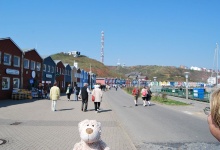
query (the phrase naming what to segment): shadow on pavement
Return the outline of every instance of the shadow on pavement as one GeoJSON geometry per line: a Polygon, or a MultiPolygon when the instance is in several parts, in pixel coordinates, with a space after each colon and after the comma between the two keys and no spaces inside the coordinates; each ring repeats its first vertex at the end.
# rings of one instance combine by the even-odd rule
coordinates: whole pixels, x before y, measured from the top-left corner
{"type": "Polygon", "coordinates": [[[105,112],[112,111],[112,109],[104,110],[103,109],[99,112],[105,112]]]}
{"type": "MultiPolygon", "coordinates": [[[[7,100],[0,100],[0,108],[3,107],[7,107],[8,106],[21,104],[35,102],[35,101],[39,101],[39,100],[39,99],[30,99],[18,100],[13,100],[9,99],[7,100]]],[[[40,100],[43,100],[45,99],[40,99],[40,100]]]]}
{"type": "Polygon", "coordinates": [[[73,110],[75,108],[70,108],[68,109],[60,109],[56,111],[62,111],[73,110]]]}

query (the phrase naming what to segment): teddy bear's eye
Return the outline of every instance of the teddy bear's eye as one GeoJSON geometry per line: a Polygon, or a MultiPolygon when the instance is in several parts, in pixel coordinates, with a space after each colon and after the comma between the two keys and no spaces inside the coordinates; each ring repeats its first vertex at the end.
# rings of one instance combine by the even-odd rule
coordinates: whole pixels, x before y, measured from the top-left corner
{"type": "Polygon", "coordinates": [[[86,125],[89,126],[89,124],[86,125]]]}
{"type": "Polygon", "coordinates": [[[95,126],[93,125],[92,125],[93,127],[95,126]]]}

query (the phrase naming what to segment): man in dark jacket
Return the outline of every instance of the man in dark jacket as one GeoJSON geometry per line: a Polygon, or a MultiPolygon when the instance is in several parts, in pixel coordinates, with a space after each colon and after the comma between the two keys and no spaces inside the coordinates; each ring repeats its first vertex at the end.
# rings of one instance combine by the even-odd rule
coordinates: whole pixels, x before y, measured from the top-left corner
{"type": "Polygon", "coordinates": [[[88,96],[90,95],[87,95],[91,92],[90,91],[88,88],[88,84],[86,83],[84,83],[84,87],[81,89],[80,93],[82,100],[82,105],[81,110],[85,112],[87,111],[88,101],[88,96]],[[84,106],[85,103],[85,108],[84,106]]]}
{"type": "Polygon", "coordinates": [[[79,87],[76,85],[74,89],[75,95],[75,100],[78,101],[78,97],[80,92],[80,87],[79,87]]]}

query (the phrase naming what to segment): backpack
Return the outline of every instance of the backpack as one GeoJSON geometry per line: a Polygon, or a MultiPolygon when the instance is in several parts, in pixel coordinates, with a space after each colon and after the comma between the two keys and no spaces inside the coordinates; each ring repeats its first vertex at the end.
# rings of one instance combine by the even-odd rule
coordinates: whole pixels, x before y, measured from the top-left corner
{"type": "Polygon", "coordinates": [[[142,93],[143,96],[146,96],[147,94],[145,89],[142,93]]]}
{"type": "Polygon", "coordinates": [[[137,89],[135,89],[135,95],[138,95],[139,94],[139,90],[137,89]]]}

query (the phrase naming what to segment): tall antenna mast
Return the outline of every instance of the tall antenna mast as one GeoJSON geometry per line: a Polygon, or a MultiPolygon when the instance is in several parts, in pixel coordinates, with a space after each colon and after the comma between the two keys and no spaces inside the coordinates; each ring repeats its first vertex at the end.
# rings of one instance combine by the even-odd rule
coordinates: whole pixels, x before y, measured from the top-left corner
{"type": "Polygon", "coordinates": [[[101,34],[101,61],[104,65],[104,31],[102,31],[101,34]]]}

